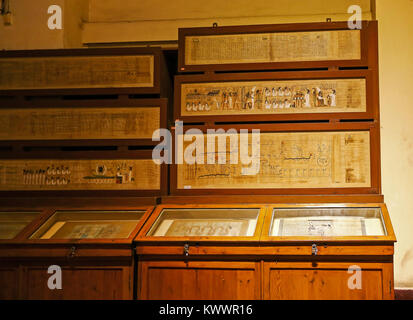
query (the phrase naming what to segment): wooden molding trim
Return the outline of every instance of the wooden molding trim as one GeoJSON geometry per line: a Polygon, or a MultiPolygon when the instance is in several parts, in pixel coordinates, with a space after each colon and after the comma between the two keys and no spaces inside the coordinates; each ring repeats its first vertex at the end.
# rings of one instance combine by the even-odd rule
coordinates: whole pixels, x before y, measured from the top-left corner
{"type": "Polygon", "coordinates": [[[395,300],[413,300],[413,288],[395,288],[395,300]]]}

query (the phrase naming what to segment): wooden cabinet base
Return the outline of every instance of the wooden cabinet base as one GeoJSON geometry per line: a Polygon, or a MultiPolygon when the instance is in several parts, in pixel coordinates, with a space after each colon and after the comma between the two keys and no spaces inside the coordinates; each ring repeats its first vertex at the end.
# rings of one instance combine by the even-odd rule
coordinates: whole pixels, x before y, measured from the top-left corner
{"type": "Polygon", "coordinates": [[[278,263],[274,262],[264,262],[263,269],[263,274],[264,284],[263,289],[264,299],[275,300],[346,300],[371,300],[394,299],[392,281],[393,283],[393,268],[392,263],[370,263],[348,262],[344,263],[332,262],[315,263],[309,262],[282,262],[278,263]]]}
{"type": "Polygon", "coordinates": [[[55,261],[50,260],[39,262],[22,262],[14,266],[0,268],[0,299],[50,300],[127,300],[133,298],[133,266],[131,262],[127,263],[116,263],[109,261],[105,262],[101,261],[91,261],[82,263],[68,264],[63,261],[55,261]],[[48,273],[48,268],[53,265],[58,265],[61,269],[61,289],[57,288],[49,288],[49,281],[53,286],[58,283],[54,280],[57,272],[48,273]]]}
{"type": "Polygon", "coordinates": [[[189,261],[141,261],[139,264],[141,283],[137,285],[141,292],[138,295],[138,299],[147,300],[190,300],[194,299],[201,300],[230,300],[234,299],[245,300],[257,300],[261,299],[261,292],[260,285],[261,279],[260,274],[260,262],[254,262],[189,261]]]}
{"type": "Polygon", "coordinates": [[[51,275],[47,273],[47,267],[43,266],[32,266],[25,268],[25,287],[23,291],[23,299],[68,300],[78,299],[83,300],[113,300],[132,299],[133,293],[131,286],[128,285],[132,279],[133,273],[130,266],[94,266],[88,265],[86,266],[78,266],[74,267],[68,266],[62,266],[62,288],[51,290],[48,286],[48,280],[51,275]]]}

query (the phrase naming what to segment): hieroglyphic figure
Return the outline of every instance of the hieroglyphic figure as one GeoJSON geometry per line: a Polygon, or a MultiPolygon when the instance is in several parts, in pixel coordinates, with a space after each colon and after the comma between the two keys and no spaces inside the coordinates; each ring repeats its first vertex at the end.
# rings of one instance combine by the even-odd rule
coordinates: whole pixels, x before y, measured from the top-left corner
{"type": "Polygon", "coordinates": [[[181,87],[181,114],[185,116],[206,115],[266,114],[308,113],[343,112],[366,112],[366,84],[365,79],[330,79],[328,80],[299,80],[277,81],[253,81],[210,83],[184,83],[181,87]]]}
{"type": "MultiPolygon", "coordinates": [[[[177,166],[178,189],[229,188],[326,188],[371,187],[370,168],[370,139],[368,130],[349,132],[302,132],[280,133],[261,133],[260,144],[260,153],[252,156],[256,159],[255,163],[259,163],[259,170],[257,174],[251,175],[243,174],[242,169],[248,167],[239,160],[237,164],[231,164],[229,160],[231,153],[238,152],[237,148],[230,146],[227,140],[227,155],[225,164],[208,164],[207,157],[211,155],[207,154],[208,147],[204,148],[204,164],[189,164],[185,163],[177,166]]],[[[184,143],[184,148],[190,143],[184,143]]],[[[207,136],[204,143],[208,143],[207,136]]],[[[250,144],[249,149],[254,150],[250,144]]]]}

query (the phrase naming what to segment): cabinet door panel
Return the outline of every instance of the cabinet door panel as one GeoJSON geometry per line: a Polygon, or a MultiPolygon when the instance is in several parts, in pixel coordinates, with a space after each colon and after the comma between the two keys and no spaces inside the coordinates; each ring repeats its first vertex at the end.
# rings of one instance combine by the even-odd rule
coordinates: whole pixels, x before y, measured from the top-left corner
{"type": "Polygon", "coordinates": [[[17,299],[18,297],[18,279],[19,275],[18,268],[16,267],[4,267],[0,268],[0,300],[7,299],[17,299]]]}
{"type": "Polygon", "coordinates": [[[210,262],[191,262],[187,263],[178,261],[173,262],[170,261],[166,262],[142,262],[141,265],[141,294],[139,298],[152,300],[187,299],[241,299],[245,300],[252,299],[260,299],[259,263],[254,263],[210,262]]]}
{"type": "Polygon", "coordinates": [[[84,299],[88,300],[101,299],[127,299],[129,290],[129,268],[119,267],[95,267],[62,267],[62,289],[57,289],[51,290],[48,286],[48,279],[53,275],[47,273],[47,268],[41,267],[28,267],[26,271],[26,287],[24,290],[26,299],[84,299]]]}
{"type": "Polygon", "coordinates": [[[371,300],[388,298],[391,293],[391,285],[389,289],[390,282],[384,279],[389,279],[389,275],[386,270],[381,264],[335,263],[325,263],[314,266],[310,263],[301,263],[265,263],[264,268],[264,295],[265,299],[277,300],[298,299],[324,300],[349,299],[367,299],[371,300]],[[350,266],[358,265],[362,269],[357,279],[354,271],[348,272],[350,266]],[[356,286],[357,283],[362,287],[356,286]]]}

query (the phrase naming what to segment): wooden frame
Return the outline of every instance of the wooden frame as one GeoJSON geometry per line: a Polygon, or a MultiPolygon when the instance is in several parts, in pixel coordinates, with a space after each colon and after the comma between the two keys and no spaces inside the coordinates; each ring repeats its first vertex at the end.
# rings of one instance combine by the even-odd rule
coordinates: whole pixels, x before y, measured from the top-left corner
{"type": "Polygon", "coordinates": [[[229,35],[265,33],[290,32],[323,31],[349,30],[347,22],[308,23],[265,25],[240,26],[193,28],[179,29],[179,53],[178,70],[181,72],[206,71],[256,70],[287,69],[321,68],[336,67],[367,67],[377,69],[377,21],[363,21],[360,33],[360,59],[350,60],[308,61],[280,62],[236,63],[228,64],[224,63],[220,64],[188,65],[185,62],[185,37],[190,36],[229,35]]]}
{"type": "MultiPolygon", "coordinates": [[[[159,107],[159,128],[167,128],[167,108],[168,100],[164,98],[158,99],[113,99],[72,100],[50,99],[38,99],[26,101],[15,101],[4,104],[0,110],[7,109],[12,109],[17,111],[22,110],[57,110],[68,111],[69,109],[82,111],[84,110],[101,108],[116,112],[116,109],[125,108],[136,109],[149,107],[152,108],[159,107]]],[[[21,152],[24,147],[37,146],[40,144],[44,147],[56,147],[65,146],[69,147],[78,146],[117,146],[123,148],[130,146],[152,146],[158,143],[150,138],[141,138],[137,137],[131,138],[116,138],[118,137],[96,139],[95,137],[91,139],[86,136],[81,139],[50,139],[36,138],[28,140],[0,140],[0,147],[7,148],[21,152]]]]}
{"type": "MultiPolygon", "coordinates": [[[[159,184],[160,188],[157,190],[144,189],[146,190],[102,190],[98,189],[90,190],[28,190],[0,191],[0,197],[27,197],[58,197],[62,196],[69,197],[102,197],[107,196],[111,197],[122,196],[128,196],[151,197],[159,196],[167,193],[167,181],[168,169],[166,164],[160,164],[160,179],[159,184]]],[[[152,160],[152,150],[124,151],[120,150],[115,152],[109,151],[55,151],[52,158],[58,160],[118,160],[127,159],[131,160],[135,159],[152,160]]],[[[0,160],[26,160],[30,159],[41,160],[47,160],[51,158],[49,151],[46,148],[46,151],[3,153],[0,160]]]]}
{"type": "MultiPolygon", "coordinates": [[[[64,203],[59,199],[49,202],[42,199],[35,200],[35,208],[43,208],[43,213],[26,228],[14,239],[0,241],[0,261],[6,262],[6,268],[1,268],[0,273],[14,272],[17,280],[12,285],[7,282],[10,286],[3,294],[5,298],[34,299],[68,299],[116,298],[107,293],[105,283],[110,286],[117,299],[132,299],[134,292],[133,287],[135,264],[132,247],[132,240],[140,230],[153,210],[153,205],[146,205],[151,200],[142,198],[135,198],[127,203],[117,202],[113,198],[102,202],[97,199],[84,201],[84,199],[66,198],[64,203]],[[60,210],[70,211],[85,210],[141,210],[145,212],[127,239],[30,239],[28,238],[53,215],[60,210]],[[57,264],[61,266],[64,279],[63,290],[52,291],[47,288],[48,266],[57,264]],[[111,275],[117,274],[117,278],[104,278],[107,273],[111,275]],[[84,281],[89,281],[85,286],[84,281]]],[[[19,203],[21,208],[32,208],[25,203],[26,199],[19,203]]],[[[2,205],[2,210],[17,209],[12,205],[6,206],[2,205]]]]}
{"type": "Polygon", "coordinates": [[[27,57],[34,58],[46,58],[83,57],[92,57],[113,56],[117,57],[138,55],[154,57],[153,76],[153,84],[145,87],[122,87],[110,86],[98,88],[92,88],[88,87],[80,88],[59,88],[25,89],[13,88],[15,89],[0,90],[0,96],[23,95],[75,95],[85,94],[89,95],[94,94],[165,94],[167,84],[163,83],[166,78],[164,74],[166,73],[165,62],[160,48],[100,48],[96,49],[75,49],[43,50],[9,51],[0,53],[0,62],[2,58],[16,58],[23,59],[27,57]]]}
{"type": "MultiPolygon", "coordinates": [[[[150,205],[148,199],[142,198],[136,198],[126,204],[121,202],[113,204],[117,202],[115,198],[109,198],[108,201],[102,203],[97,198],[84,200],[80,198],[67,198],[63,203],[57,199],[50,199],[46,201],[44,199],[40,199],[34,204],[34,208],[27,203],[23,197],[22,202],[18,207],[12,204],[7,205],[0,200],[1,211],[13,212],[14,211],[39,211],[38,217],[26,226],[14,239],[0,240],[0,245],[5,244],[24,246],[58,244],[78,244],[82,245],[101,244],[103,245],[108,244],[116,245],[131,244],[133,240],[137,235],[144,225],[154,209],[154,205],[150,205]],[[29,239],[29,237],[47,221],[51,217],[58,211],[145,211],[144,215],[131,233],[128,238],[122,239],[29,239]]],[[[14,253],[10,252],[10,256],[14,256],[14,253]]],[[[100,253],[104,255],[104,251],[100,253]]]]}
{"type": "MultiPolygon", "coordinates": [[[[135,241],[142,242],[142,244],[155,243],[159,246],[160,243],[164,243],[168,246],[168,243],[197,242],[210,242],[214,243],[219,242],[225,242],[244,243],[258,241],[259,237],[261,234],[261,228],[264,220],[265,212],[264,208],[260,205],[245,204],[239,205],[203,205],[199,204],[187,205],[170,205],[158,205],[139,234],[135,239],[135,241]],[[229,236],[218,236],[210,237],[206,236],[190,237],[151,236],[147,235],[149,231],[160,216],[164,209],[219,209],[217,208],[226,209],[232,208],[235,209],[252,209],[254,208],[259,209],[259,214],[257,218],[256,228],[253,236],[239,236],[235,237],[229,236]]],[[[141,248],[137,248],[137,251],[140,252],[141,248]]]]}
{"type": "MultiPolygon", "coordinates": [[[[178,189],[177,178],[177,164],[171,164],[170,181],[170,194],[173,196],[179,196],[222,195],[234,195],[238,194],[259,195],[307,195],[312,194],[316,195],[353,194],[381,194],[380,164],[380,145],[379,128],[377,123],[360,122],[350,123],[332,122],[330,123],[303,123],[292,126],[288,123],[276,124],[260,124],[254,125],[253,129],[260,129],[261,133],[274,132],[307,132],[352,131],[370,131],[370,176],[371,180],[370,187],[328,188],[301,188],[265,189],[237,188],[239,189],[230,188],[212,189],[178,189]]],[[[251,129],[250,125],[238,125],[224,125],[218,126],[226,131],[232,127],[238,131],[241,129],[251,129]]],[[[196,128],[205,133],[209,126],[193,126],[190,128],[196,128]]]]}
{"type": "Polygon", "coordinates": [[[152,284],[149,278],[151,269],[165,270],[165,272],[181,271],[182,272],[193,270],[218,273],[228,271],[232,271],[237,274],[237,278],[242,276],[239,272],[245,271],[249,271],[253,273],[253,282],[242,279],[238,282],[232,282],[226,283],[215,275],[213,283],[202,277],[197,277],[196,284],[189,278],[190,284],[183,287],[179,280],[173,277],[168,279],[168,282],[177,281],[175,291],[168,294],[167,286],[163,293],[167,296],[156,296],[156,300],[163,299],[185,299],[183,300],[192,299],[211,299],[215,300],[220,299],[239,299],[243,300],[248,299],[253,300],[257,300],[261,299],[261,283],[262,275],[260,262],[248,261],[185,261],[173,260],[175,261],[139,261],[138,276],[139,281],[138,284],[138,300],[147,300],[151,299],[149,290],[153,289],[154,284],[152,284]],[[226,286],[232,285],[232,289],[237,288],[236,292],[231,295],[219,288],[224,284],[226,286]],[[253,296],[247,296],[250,292],[245,292],[245,288],[253,285],[253,296]],[[240,289],[244,286],[244,290],[240,289]],[[196,292],[192,292],[196,288],[196,292]]]}
{"type": "Polygon", "coordinates": [[[334,119],[379,119],[378,96],[378,89],[371,70],[338,70],[334,71],[294,71],[247,73],[222,73],[199,75],[183,75],[175,77],[174,117],[187,123],[194,122],[202,122],[210,124],[216,124],[220,122],[242,122],[295,121],[300,121],[334,119]],[[316,81],[334,79],[340,80],[343,79],[364,79],[366,83],[365,93],[366,101],[366,112],[311,112],[304,108],[302,113],[298,112],[290,113],[264,112],[256,113],[234,112],[231,114],[219,114],[209,115],[204,112],[199,115],[183,115],[181,110],[184,106],[181,101],[182,89],[182,85],[189,84],[226,83],[272,81],[287,81],[312,80],[316,81]]]}
{"type": "MultiPolygon", "coordinates": [[[[396,240],[394,232],[386,205],[383,203],[339,203],[335,204],[273,204],[268,207],[268,210],[263,227],[263,231],[260,240],[263,243],[274,245],[275,244],[295,244],[300,243],[304,244],[313,243],[328,243],[332,242],[337,246],[341,244],[356,243],[374,244],[372,243],[385,244],[383,243],[393,244],[396,240]],[[273,218],[274,209],[279,208],[293,208],[297,209],[302,208],[355,208],[368,208],[366,207],[380,208],[383,216],[383,223],[387,234],[383,236],[338,236],[330,237],[308,236],[270,236],[269,234],[273,218]]],[[[331,247],[327,248],[320,246],[318,255],[328,255],[332,254],[333,250],[331,247]]],[[[368,255],[373,253],[370,247],[369,252],[363,253],[368,255]]],[[[346,255],[343,251],[342,255],[346,255]]]]}
{"type": "Polygon", "coordinates": [[[327,262],[289,261],[264,262],[262,271],[263,277],[263,299],[268,300],[272,299],[272,289],[274,288],[276,299],[320,299],[324,300],[339,299],[367,299],[365,300],[378,299],[388,300],[394,299],[394,291],[393,266],[392,262],[365,262],[357,260],[351,260],[347,262],[341,261],[327,262]],[[351,290],[347,285],[347,280],[352,275],[348,273],[349,267],[353,265],[360,267],[362,274],[362,287],[357,290],[351,290]],[[368,283],[381,287],[382,291],[378,292],[372,288],[365,288],[365,272],[375,272],[381,276],[380,281],[375,281],[368,283]],[[301,285],[306,285],[309,287],[302,287],[295,283],[292,284],[293,288],[280,288],[285,280],[290,279],[290,284],[291,279],[301,281],[301,285]],[[276,281],[272,280],[270,274],[274,270],[280,271],[280,278],[276,281]],[[294,272],[309,273],[312,275],[311,280],[304,278],[298,274],[294,274],[294,272]],[[286,271],[285,279],[281,279],[281,271],[286,271]],[[345,281],[345,287],[336,288],[345,281]],[[337,272],[329,276],[326,273],[332,272],[337,272]],[[337,273],[342,272],[341,278],[337,273]],[[322,272],[326,272],[323,277],[322,272]]]}

